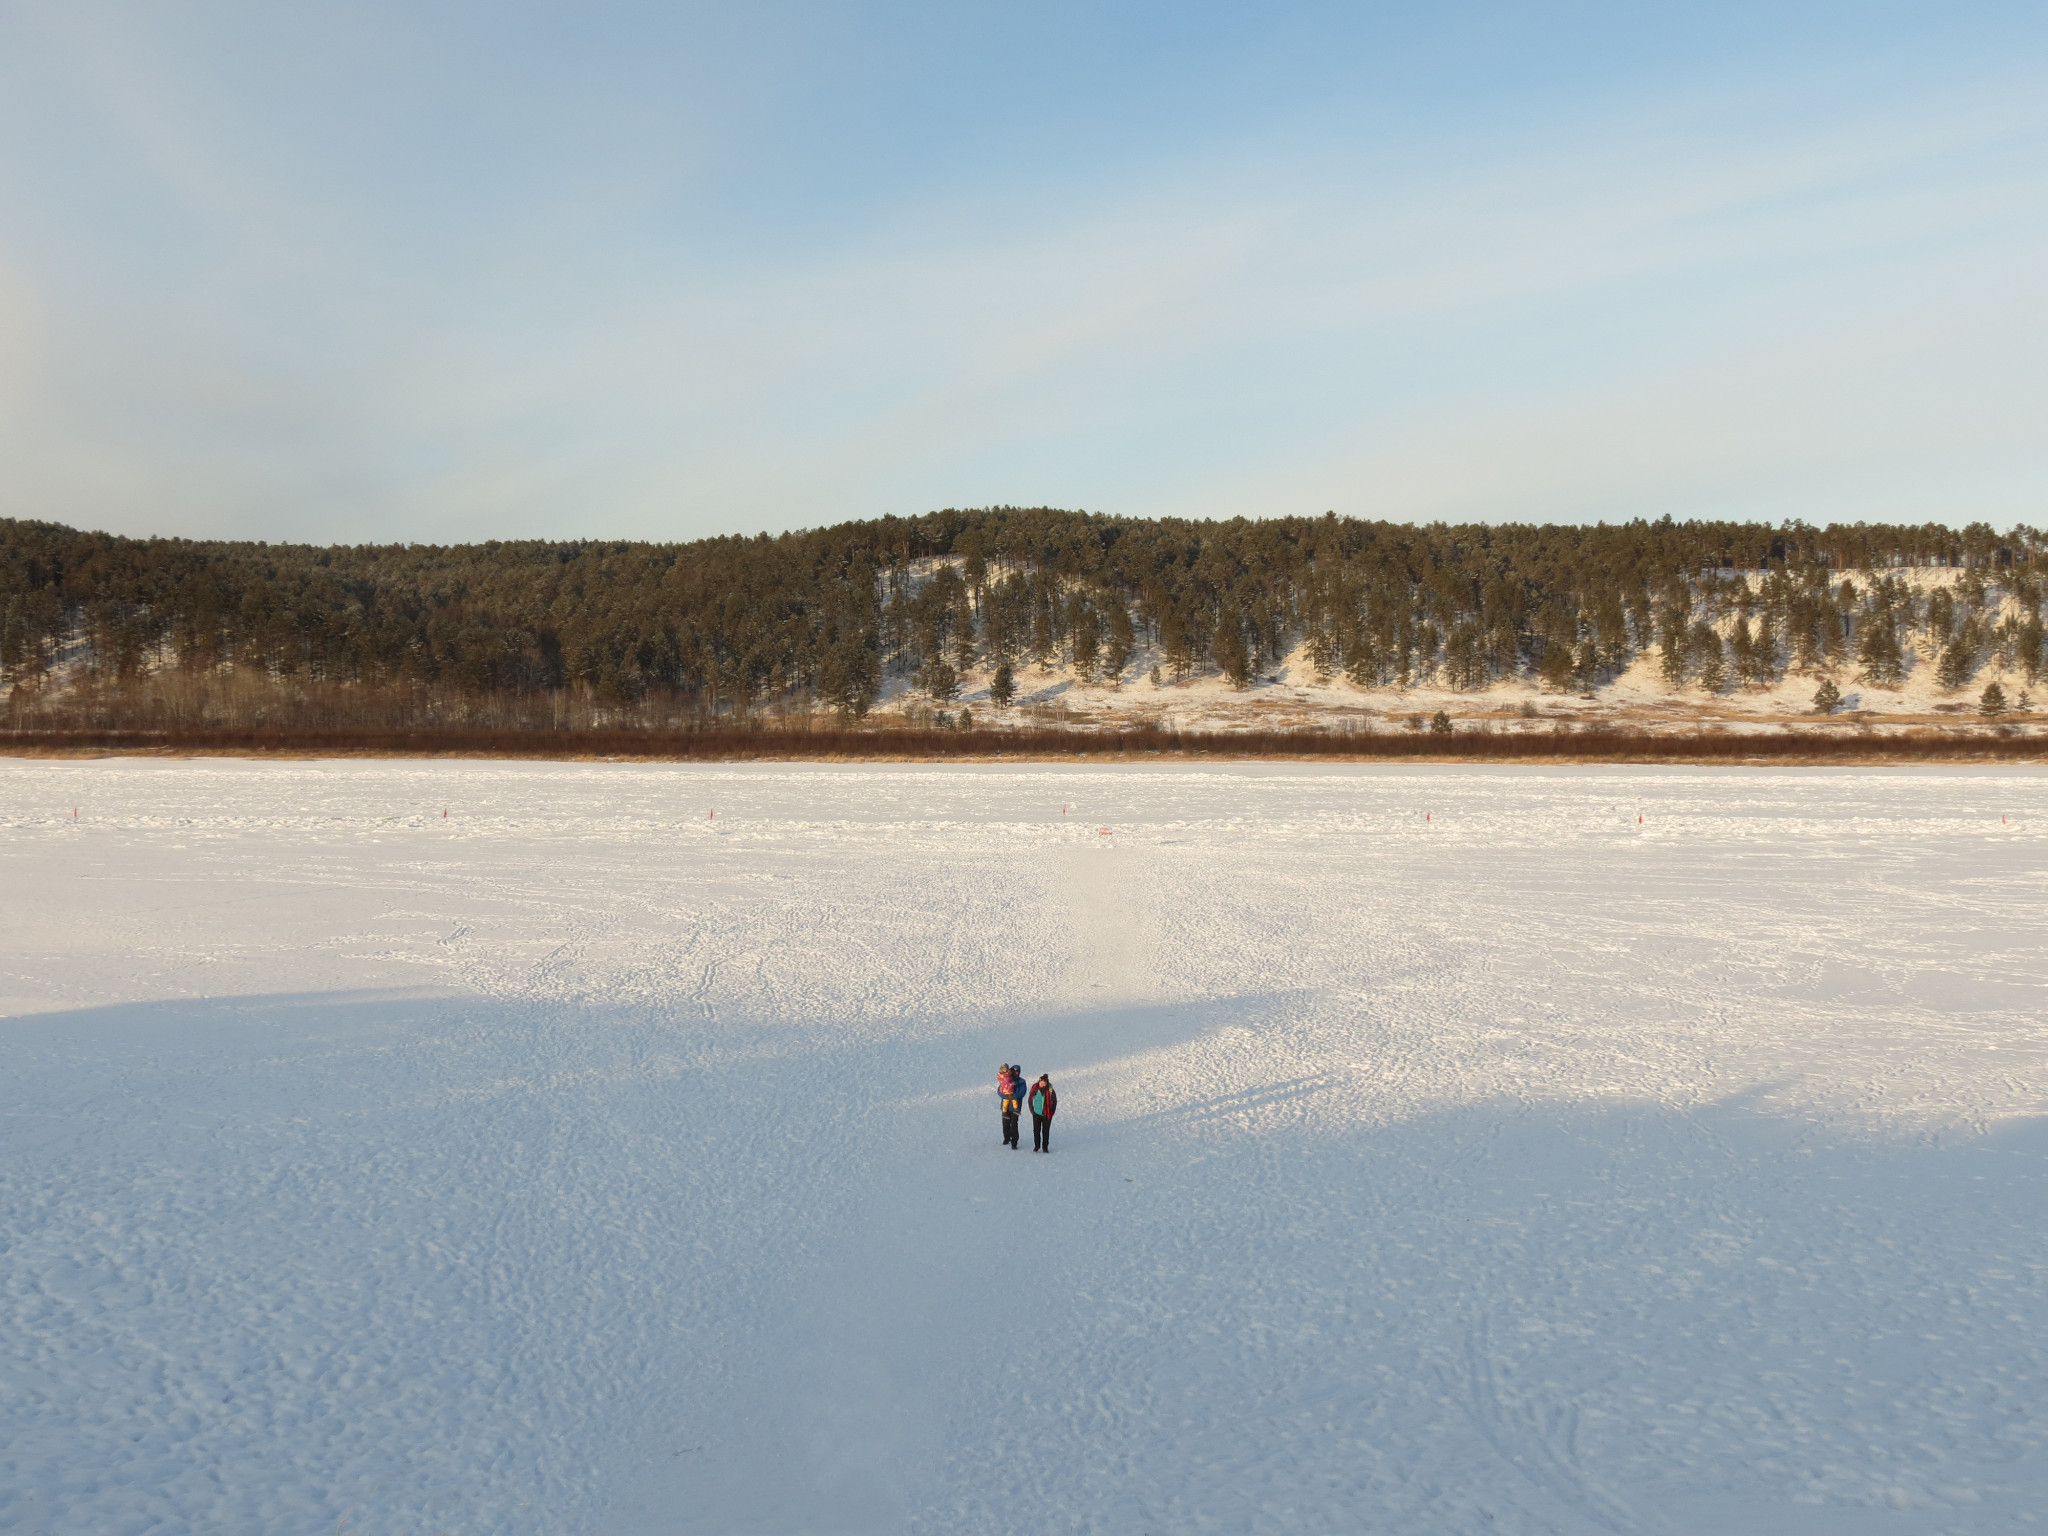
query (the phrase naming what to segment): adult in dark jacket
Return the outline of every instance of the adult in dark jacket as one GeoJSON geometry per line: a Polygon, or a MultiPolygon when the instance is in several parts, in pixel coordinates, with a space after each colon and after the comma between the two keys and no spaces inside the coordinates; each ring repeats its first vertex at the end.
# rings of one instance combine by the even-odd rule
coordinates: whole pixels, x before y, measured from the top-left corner
{"type": "Polygon", "coordinates": [[[1025,1092],[1025,1083],[1021,1075],[1021,1068],[1005,1063],[1000,1069],[997,1083],[1002,1129],[1002,1144],[1016,1150],[1019,1145],[1019,1117],[1025,1092]]]}
{"type": "Polygon", "coordinates": [[[1047,1075],[1042,1074],[1031,1087],[1027,1100],[1032,1119],[1035,1152],[1049,1152],[1049,1140],[1050,1126],[1057,1107],[1057,1095],[1047,1075]]]}

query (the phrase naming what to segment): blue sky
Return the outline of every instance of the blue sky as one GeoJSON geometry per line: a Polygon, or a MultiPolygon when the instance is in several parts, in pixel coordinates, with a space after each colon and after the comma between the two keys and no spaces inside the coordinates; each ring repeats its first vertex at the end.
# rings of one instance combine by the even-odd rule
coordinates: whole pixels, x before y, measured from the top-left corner
{"type": "Polygon", "coordinates": [[[0,2],[0,512],[135,533],[358,541],[592,535],[675,539],[1006,502],[1191,517],[1336,512],[1406,520],[1564,521],[1669,516],[2048,522],[2048,7],[2035,5],[1171,5],[29,4],[0,2]]]}

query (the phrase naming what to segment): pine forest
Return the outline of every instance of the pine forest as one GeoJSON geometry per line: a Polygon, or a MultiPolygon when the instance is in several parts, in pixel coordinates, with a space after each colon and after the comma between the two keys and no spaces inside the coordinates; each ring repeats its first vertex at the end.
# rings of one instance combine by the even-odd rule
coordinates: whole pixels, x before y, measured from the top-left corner
{"type": "Polygon", "coordinates": [[[0,676],[11,730],[243,725],[698,729],[770,722],[950,721],[948,708],[977,709],[981,725],[1021,719],[1051,681],[1154,693],[1206,682],[1237,694],[1287,675],[1392,707],[1417,689],[1478,699],[1503,689],[1597,699],[1625,674],[1697,706],[1795,684],[1825,712],[1850,689],[1930,688],[1990,711],[2038,680],[2044,665],[2042,534],[2029,528],[1638,522],[1615,526],[1405,525],[1325,516],[1204,523],[1003,507],[676,544],[588,541],[330,547],[109,536],[36,521],[0,520],[0,676]]]}

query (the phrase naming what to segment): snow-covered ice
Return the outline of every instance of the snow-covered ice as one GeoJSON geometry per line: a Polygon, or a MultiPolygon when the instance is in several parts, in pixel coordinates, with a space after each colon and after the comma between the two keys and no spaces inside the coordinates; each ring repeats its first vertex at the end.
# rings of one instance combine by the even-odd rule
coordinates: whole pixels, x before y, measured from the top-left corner
{"type": "Polygon", "coordinates": [[[110,761],[0,763],[0,1528],[51,1533],[1260,1532],[1962,1533],[2020,1528],[2048,1509],[2048,1030],[2042,1022],[2048,777],[2035,771],[662,766],[110,761]],[[1050,1158],[1001,1148],[991,1080],[1002,1060],[1051,1074],[1063,1097],[1050,1158]]]}

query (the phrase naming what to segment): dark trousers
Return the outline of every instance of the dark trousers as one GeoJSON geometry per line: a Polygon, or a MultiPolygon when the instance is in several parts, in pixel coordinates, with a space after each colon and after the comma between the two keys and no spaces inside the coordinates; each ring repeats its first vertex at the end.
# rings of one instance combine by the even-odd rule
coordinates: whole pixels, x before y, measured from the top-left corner
{"type": "Polygon", "coordinates": [[[1003,1144],[1010,1147],[1017,1147],[1019,1143],[1019,1116],[1016,1111],[1002,1113],[1002,1136],[1003,1144]]]}
{"type": "Polygon", "coordinates": [[[1049,1152],[1049,1137],[1051,1117],[1034,1113],[1032,1119],[1034,1142],[1034,1151],[1049,1152]]]}

